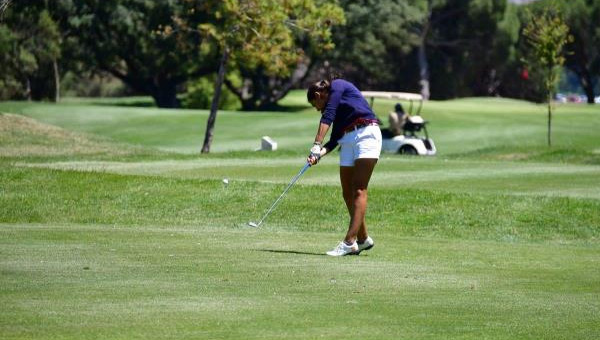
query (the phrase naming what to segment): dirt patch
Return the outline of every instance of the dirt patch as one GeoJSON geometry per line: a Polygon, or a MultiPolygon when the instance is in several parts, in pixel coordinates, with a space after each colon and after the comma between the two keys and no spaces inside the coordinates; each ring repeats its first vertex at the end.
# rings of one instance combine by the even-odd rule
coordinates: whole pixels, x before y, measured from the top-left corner
{"type": "Polygon", "coordinates": [[[0,156],[40,156],[105,154],[122,155],[134,153],[142,149],[118,143],[96,136],[66,130],[56,126],[42,123],[34,119],[20,115],[0,113],[0,156]]]}

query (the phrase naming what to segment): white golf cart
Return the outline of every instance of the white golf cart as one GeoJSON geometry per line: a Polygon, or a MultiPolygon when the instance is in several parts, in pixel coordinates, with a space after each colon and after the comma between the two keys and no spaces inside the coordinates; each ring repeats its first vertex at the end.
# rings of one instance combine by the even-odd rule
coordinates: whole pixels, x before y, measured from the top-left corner
{"type": "MultiPolygon", "coordinates": [[[[409,108],[407,113],[404,112],[400,103],[396,104],[396,112],[406,116],[403,117],[402,127],[400,131],[393,129],[382,129],[383,141],[382,146],[383,152],[389,152],[410,155],[417,155],[432,156],[436,154],[436,148],[433,140],[429,138],[426,126],[427,122],[419,115],[423,104],[423,97],[419,94],[399,92],[362,91],[363,96],[370,99],[370,106],[373,107],[374,98],[393,99],[409,103],[409,108]],[[424,137],[418,135],[422,130],[424,133],[424,137]],[[415,108],[417,102],[419,107],[415,108]]],[[[391,121],[393,116],[389,116],[391,121]]]]}

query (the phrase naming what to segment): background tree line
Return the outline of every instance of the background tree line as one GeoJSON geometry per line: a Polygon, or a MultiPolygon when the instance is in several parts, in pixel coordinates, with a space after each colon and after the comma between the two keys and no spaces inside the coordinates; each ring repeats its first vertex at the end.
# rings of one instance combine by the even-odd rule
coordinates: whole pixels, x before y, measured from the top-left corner
{"type": "MultiPolygon", "coordinates": [[[[222,31],[237,26],[231,19],[231,8],[222,5],[259,7],[235,19],[242,23],[266,23],[256,35],[265,39],[251,41],[252,27],[237,41],[224,78],[225,90],[220,99],[220,106],[236,103],[244,110],[263,110],[273,108],[289,90],[304,86],[306,82],[336,72],[354,82],[362,89],[419,92],[432,100],[469,96],[501,96],[540,101],[546,100],[539,70],[523,61],[527,47],[522,31],[527,23],[526,8],[536,13],[546,6],[547,0],[540,0],[521,7],[504,0],[342,0],[337,2],[313,0],[289,0],[260,3],[249,0],[228,1],[70,0],[44,1],[14,0],[0,21],[0,99],[59,100],[61,90],[77,94],[95,94],[89,89],[103,79],[117,79],[125,85],[108,94],[150,94],[158,107],[209,107],[223,52],[222,31]],[[263,49],[252,48],[268,40],[273,48],[263,49]]],[[[600,74],[600,31],[594,23],[600,22],[600,0],[571,0],[557,3],[573,38],[566,46],[565,67],[582,88],[591,104],[594,100],[600,74]]]]}

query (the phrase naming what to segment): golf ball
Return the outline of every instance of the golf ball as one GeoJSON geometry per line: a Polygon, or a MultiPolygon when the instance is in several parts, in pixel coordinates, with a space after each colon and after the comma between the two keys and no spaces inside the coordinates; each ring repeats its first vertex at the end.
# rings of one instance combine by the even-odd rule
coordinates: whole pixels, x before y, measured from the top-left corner
{"type": "Polygon", "coordinates": [[[229,182],[227,178],[226,177],[224,180],[223,178],[223,182],[226,186],[229,182]]]}

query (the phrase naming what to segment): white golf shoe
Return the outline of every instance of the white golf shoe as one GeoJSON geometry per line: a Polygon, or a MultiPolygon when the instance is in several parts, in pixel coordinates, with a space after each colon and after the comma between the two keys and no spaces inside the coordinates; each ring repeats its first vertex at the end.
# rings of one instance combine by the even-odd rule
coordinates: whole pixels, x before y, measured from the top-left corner
{"type": "Polygon", "coordinates": [[[356,241],[351,245],[346,245],[344,241],[341,241],[336,248],[332,250],[327,252],[326,254],[332,256],[337,256],[354,255],[358,255],[359,251],[358,245],[356,241]]]}
{"type": "Polygon", "coordinates": [[[358,245],[358,249],[359,249],[358,253],[362,252],[364,250],[368,250],[374,247],[374,243],[373,239],[369,236],[368,236],[363,243],[357,243],[358,245]]]}

